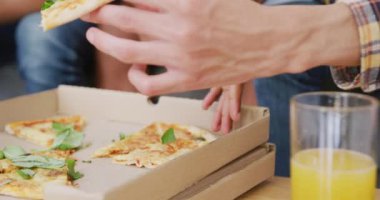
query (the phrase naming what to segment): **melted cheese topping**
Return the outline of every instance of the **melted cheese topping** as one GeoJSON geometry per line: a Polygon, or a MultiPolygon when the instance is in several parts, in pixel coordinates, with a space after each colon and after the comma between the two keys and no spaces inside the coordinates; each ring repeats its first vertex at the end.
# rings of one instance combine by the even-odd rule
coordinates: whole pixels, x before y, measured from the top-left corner
{"type": "Polygon", "coordinates": [[[108,157],[112,158],[114,163],[126,165],[135,165],[138,167],[143,167],[152,168],[164,163],[192,150],[207,144],[216,139],[215,135],[195,127],[172,124],[158,123],[153,123],[139,132],[133,134],[120,141],[115,142],[107,147],[100,149],[94,153],[93,157],[108,157]],[[161,136],[170,128],[173,128],[175,133],[176,141],[168,144],[161,144],[161,136]]]}

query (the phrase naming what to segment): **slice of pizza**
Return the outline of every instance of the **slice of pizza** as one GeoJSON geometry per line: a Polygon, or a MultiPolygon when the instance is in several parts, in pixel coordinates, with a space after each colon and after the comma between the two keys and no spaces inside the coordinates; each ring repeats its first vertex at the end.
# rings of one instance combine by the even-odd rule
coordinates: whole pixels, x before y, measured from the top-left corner
{"type": "Polygon", "coordinates": [[[41,24],[44,30],[46,31],[67,23],[76,20],[84,15],[89,13],[104,5],[113,1],[114,0],[46,0],[43,5],[41,10],[41,14],[42,18],[41,24]]]}
{"type": "MultiPolygon", "coordinates": [[[[54,145],[58,146],[57,142],[63,143],[65,138],[69,139],[73,142],[77,143],[75,147],[78,147],[78,144],[82,142],[83,136],[81,132],[83,130],[85,122],[83,117],[79,116],[66,116],[64,117],[59,117],[47,119],[26,121],[13,122],[6,125],[4,130],[8,133],[25,140],[41,146],[49,148],[54,145]]],[[[68,148],[66,149],[60,149],[63,150],[68,150],[72,148],[68,148]]]]}
{"type": "Polygon", "coordinates": [[[51,183],[72,186],[76,178],[81,178],[83,175],[74,170],[75,161],[59,154],[54,155],[54,151],[50,152],[48,156],[32,153],[26,153],[21,147],[15,146],[9,146],[0,151],[0,195],[3,195],[21,198],[34,199],[44,199],[44,188],[46,185],[51,183]]]}
{"type": "Polygon", "coordinates": [[[106,147],[97,150],[93,155],[94,158],[112,158],[113,162],[117,164],[128,165],[135,165],[139,167],[153,168],[168,161],[176,158],[195,149],[207,144],[215,140],[216,136],[209,132],[196,127],[176,124],[160,123],[153,123],[140,131],[132,134],[106,147]]]}
{"type": "Polygon", "coordinates": [[[0,173],[0,195],[12,196],[13,197],[32,199],[43,199],[43,195],[44,193],[43,189],[46,184],[52,183],[64,185],[70,185],[67,176],[67,169],[63,168],[57,169],[27,169],[29,170],[16,169],[6,173],[0,173]],[[20,175],[22,173],[33,175],[33,178],[29,179],[20,175]]]}

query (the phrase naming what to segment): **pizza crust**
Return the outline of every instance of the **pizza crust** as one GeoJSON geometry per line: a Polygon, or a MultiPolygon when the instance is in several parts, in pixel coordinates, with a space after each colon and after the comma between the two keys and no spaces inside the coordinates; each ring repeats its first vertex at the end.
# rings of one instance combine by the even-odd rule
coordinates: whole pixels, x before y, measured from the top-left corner
{"type": "Polygon", "coordinates": [[[42,18],[41,25],[45,31],[52,29],[59,26],[75,20],[95,10],[100,7],[113,1],[114,0],[60,0],[62,1],[57,1],[54,5],[49,8],[45,10],[41,11],[42,18]]]}

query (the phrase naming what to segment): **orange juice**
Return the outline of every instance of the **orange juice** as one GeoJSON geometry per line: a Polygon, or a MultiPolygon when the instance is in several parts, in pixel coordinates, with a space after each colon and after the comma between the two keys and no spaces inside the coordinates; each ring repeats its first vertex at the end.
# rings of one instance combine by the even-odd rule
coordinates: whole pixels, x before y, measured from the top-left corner
{"type": "Polygon", "coordinates": [[[292,200],[375,200],[376,170],[376,165],[373,159],[367,155],[357,152],[348,150],[328,149],[312,149],[300,151],[292,157],[291,165],[292,200]]]}

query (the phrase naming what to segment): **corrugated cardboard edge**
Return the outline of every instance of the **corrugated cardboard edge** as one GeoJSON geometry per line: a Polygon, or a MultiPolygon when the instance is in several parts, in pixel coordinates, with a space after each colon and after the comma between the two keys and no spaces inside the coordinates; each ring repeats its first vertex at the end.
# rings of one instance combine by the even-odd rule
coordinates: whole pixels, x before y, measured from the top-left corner
{"type": "Polygon", "coordinates": [[[229,165],[205,178],[188,189],[172,198],[171,200],[181,200],[185,199],[198,200],[210,199],[227,200],[234,199],[260,183],[268,179],[274,175],[275,159],[275,148],[273,144],[268,144],[253,151],[233,162],[229,165]]]}

